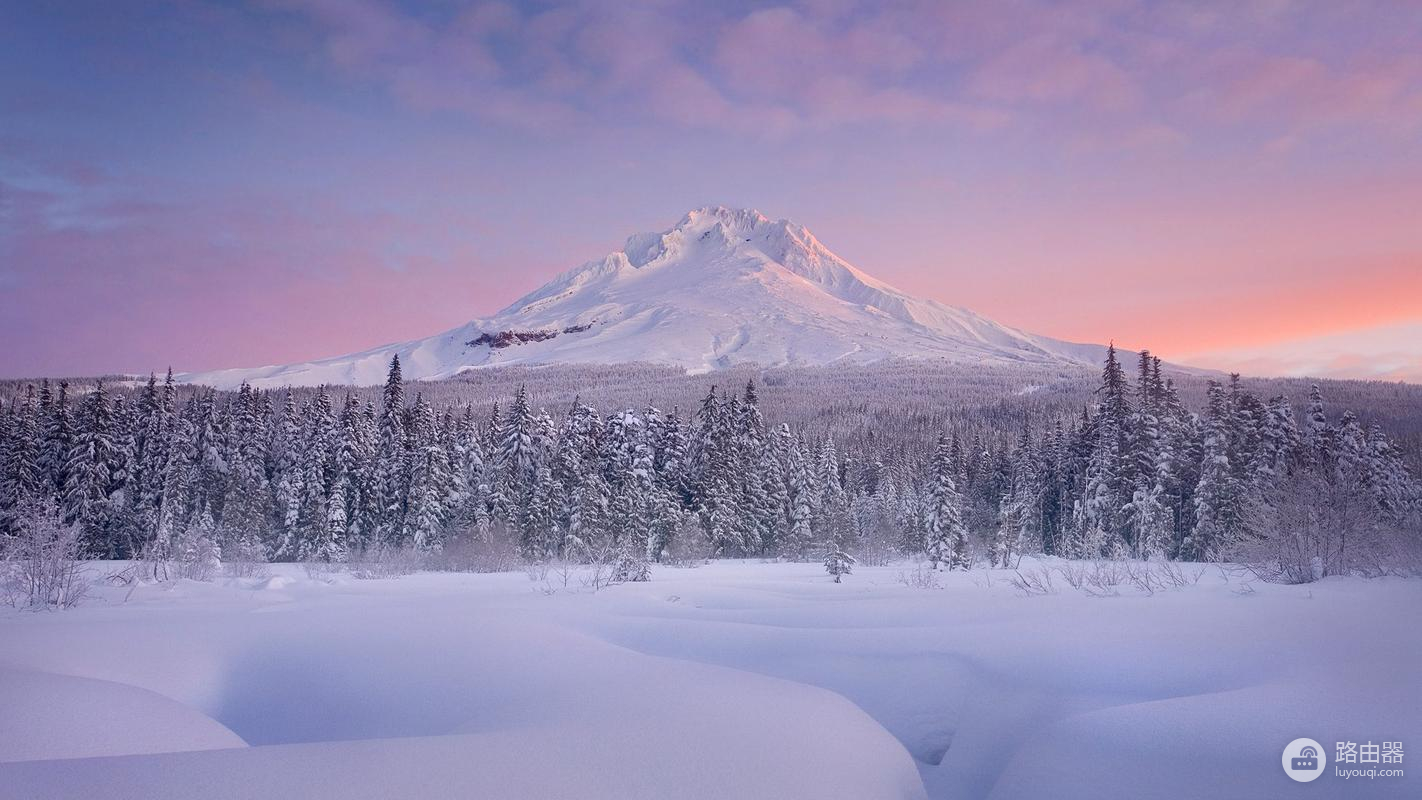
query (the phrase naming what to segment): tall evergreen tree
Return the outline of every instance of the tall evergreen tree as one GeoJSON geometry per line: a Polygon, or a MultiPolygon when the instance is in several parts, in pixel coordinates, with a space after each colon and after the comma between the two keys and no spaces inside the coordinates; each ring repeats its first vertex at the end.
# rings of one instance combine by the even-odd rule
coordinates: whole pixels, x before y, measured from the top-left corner
{"type": "Polygon", "coordinates": [[[25,399],[12,412],[7,431],[0,431],[0,435],[9,433],[0,464],[0,536],[18,534],[20,519],[30,506],[47,497],[48,481],[41,468],[39,425],[39,410],[33,385],[26,386],[25,399]]]}
{"type": "Polygon", "coordinates": [[[1195,526],[1181,547],[1184,558],[1201,561],[1216,560],[1234,540],[1239,525],[1241,493],[1234,470],[1230,462],[1230,438],[1231,410],[1222,386],[1211,380],[1209,388],[1209,402],[1200,479],[1195,495],[1195,526]]]}
{"type": "Polygon", "coordinates": [[[379,499],[380,517],[374,537],[377,544],[395,544],[404,530],[408,499],[409,477],[407,473],[408,459],[405,451],[408,439],[404,393],[404,381],[398,354],[392,357],[383,394],[377,426],[378,439],[374,453],[375,463],[376,492],[379,499]]]}
{"type": "Polygon", "coordinates": [[[926,531],[927,555],[935,570],[945,564],[951,569],[970,567],[967,546],[968,533],[962,521],[962,498],[957,490],[951,445],[946,437],[940,436],[935,450],[931,468],[931,485],[926,518],[926,531]]]}

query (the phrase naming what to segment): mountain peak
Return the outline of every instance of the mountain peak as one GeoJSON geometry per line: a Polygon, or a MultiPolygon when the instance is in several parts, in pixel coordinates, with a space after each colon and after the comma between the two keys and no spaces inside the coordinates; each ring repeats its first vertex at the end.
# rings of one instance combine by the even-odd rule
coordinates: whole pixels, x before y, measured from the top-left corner
{"type": "Polygon", "coordinates": [[[757,210],[726,207],[727,206],[705,206],[688,212],[673,229],[686,232],[701,232],[720,223],[727,231],[740,233],[750,232],[763,225],[770,223],[770,219],[757,210]]]}
{"type": "MultiPolygon", "coordinates": [[[[787,219],[773,220],[756,210],[717,206],[708,206],[688,211],[673,228],[659,232],[636,234],[628,238],[623,252],[632,268],[641,268],[655,262],[664,262],[682,258],[692,249],[703,250],[708,246],[722,251],[760,252],[771,261],[781,263],[794,259],[792,253],[797,250],[805,253],[810,260],[816,260],[822,247],[804,227],[787,219]]],[[[725,266],[725,259],[707,258],[698,259],[706,266],[725,266]]]]}
{"type": "Polygon", "coordinates": [[[704,372],[746,362],[765,366],[855,363],[892,358],[931,358],[963,363],[1085,364],[1099,360],[1098,347],[1072,345],[1010,328],[968,311],[911,296],[855,268],[824,246],[804,227],[785,219],[774,220],[754,209],[708,206],[689,211],[669,230],[629,236],[623,249],[563,273],[498,313],[439,335],[306,364],[185,376],[187,381],[234,387],[244,379],[260,386],[327,383],[380,383],[391,355],[399,355],[409,378],[441,378],[479,367],[515,364],[650,362],[704,372]]]}

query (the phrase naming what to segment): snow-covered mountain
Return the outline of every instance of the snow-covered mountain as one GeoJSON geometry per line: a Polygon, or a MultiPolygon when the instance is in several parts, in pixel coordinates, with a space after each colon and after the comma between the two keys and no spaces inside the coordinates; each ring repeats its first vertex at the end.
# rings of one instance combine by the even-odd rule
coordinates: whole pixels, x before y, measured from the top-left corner
{"type": "Polygon", "coordinates": [[[1067,343],[1005,326],[967,310],[913,297],[857,269],[822,245],[807,228],[787,220],[774,221],[753,210],[707,207],[690,212],[670,231],[632,235],[622,250],[570,270],[496,314],[434,336],[302,364],[187,374],[184,380],[230,389],[244,381],[260,386],[381,383],[392,355],[399,354],[408,379],[437,379],[487,365],[651,362],[705,372],[748,361],[769,366],[865,362],[891,358],[940,359],[958,363],[1098,364],[1105,352],[1102,346],[1067,343]]]}

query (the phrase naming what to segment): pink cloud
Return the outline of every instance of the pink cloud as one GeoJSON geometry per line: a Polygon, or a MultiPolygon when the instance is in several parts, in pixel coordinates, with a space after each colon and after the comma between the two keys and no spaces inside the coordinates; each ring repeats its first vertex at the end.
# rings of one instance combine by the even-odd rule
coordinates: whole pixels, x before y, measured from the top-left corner
{"type": "Polygon", "coordinates": [[[1062,103],[1080,100],[1101,111],[1120,111],[1136,106],[1141,100],[1141,91],[1133,79],[1110,59],[1102,55],[1084,51],[1079,45],[1063,41],[1053,36],[1039,36],[1014,46],[991,59],[976,71],[970,83],[973,92],[985,98],[1013,103],[1021,102],[1062,103]]]}
{"type": "Polygon", "coordinates": [[[1287,133],[1296,133],[1303,127],[1348,123],[1380,126],[1385,129],[1408,131],[1422,124],[1422,57],[1410,56],[1381,59],[1343,67],[1332,66],[1314,57],[1287,55],[1263,55],[1247,52],[1227,52],[1205,59],[1203,71],[1195,78],[1197,87],[1184,97],[1187,110],[1232,123],[1263,120],[1287,133]]]}

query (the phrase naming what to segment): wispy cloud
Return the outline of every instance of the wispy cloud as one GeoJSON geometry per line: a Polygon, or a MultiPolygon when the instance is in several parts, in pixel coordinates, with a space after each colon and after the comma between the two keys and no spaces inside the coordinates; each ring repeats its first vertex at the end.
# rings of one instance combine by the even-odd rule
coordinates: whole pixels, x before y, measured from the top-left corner
{"type": "Polygon", "coordinates": [[[1422,8],[1412,3],[1287,0],[1193,3],[1170,0],[1003,0],[991,3],[796,0],[780,3],[455,2],[423,5],[382,0],[135,0],[122,4],[0,4],[0,334],[36,343],[0,364],[0,372],[151,364],[166,347],[191,368],[302,358],[383,338],[420,335],[498,306],[555,270],[614,247],[630,229],[663,226],[694,204],[736,202],[799,218],[864,267],[919,293],[981,310],[1023,327],[1080,339],[1127,338],[1176,355],[1255,346],[1384,321],[1415,320],[1422,192],[1422,8]],[[189,308],[218,308],[213,337],[176,337],[189,308]]]}

